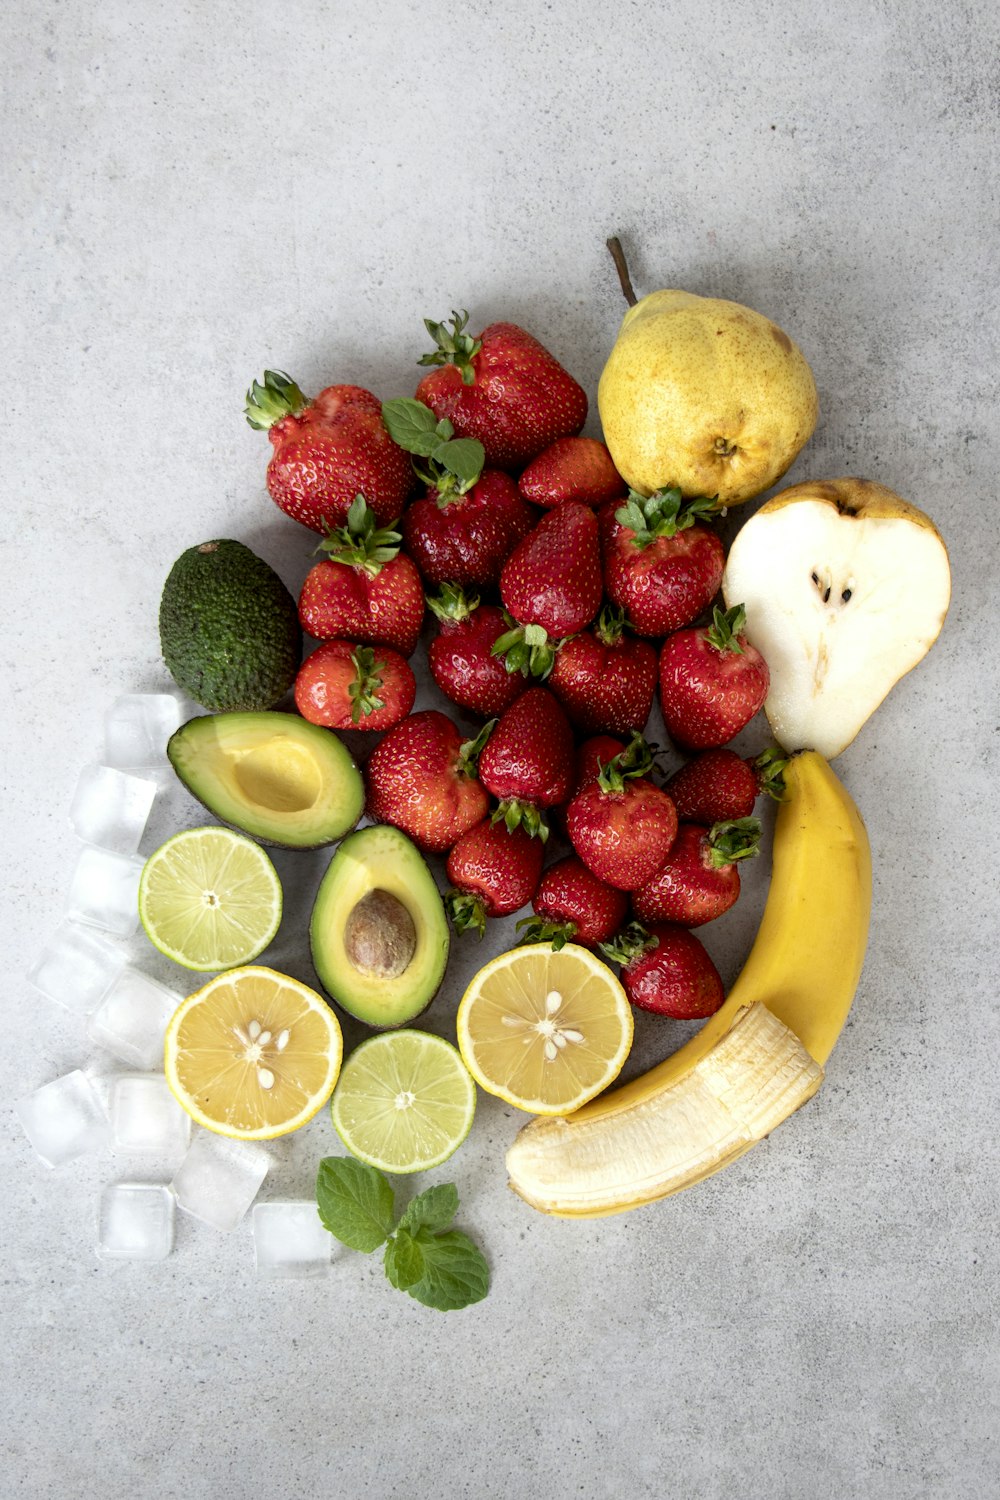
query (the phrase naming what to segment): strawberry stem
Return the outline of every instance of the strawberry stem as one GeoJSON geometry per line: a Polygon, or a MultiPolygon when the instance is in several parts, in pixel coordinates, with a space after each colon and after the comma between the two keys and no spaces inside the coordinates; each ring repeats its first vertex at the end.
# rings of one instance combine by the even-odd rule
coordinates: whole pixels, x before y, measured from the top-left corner
{"type": "Polygon", "coordinates": [[[633,532],[632,545],[641,550],[660,537],[670,538],[699,522],[710,520],[718,513],[717,497],[694,497],[685,502],[679,487],[664,487],[645,497],[630,487],[627,501],[615,511],[615,520],[633,532]]]}
{"type": "Polygon", "coordinates": [[[459,369],[463,384],[470,385],[475,382],[475,372],[472,361],[482,348],[481,341],[464,332],[470,316],[467,311],[452,310],[451,331],[444,324],[424,318],[424,326],[438,347],[434,352],[421,356],[417,362],[422,366],[443,366],[451,363],[459,369]]]}
{"type": "Polygon", "coordinates": [[[761,821],[752,816],[741,819],[722,821],[713,825],[706,836],[709,862],[712,868],[718,869],[743,859],[756,857],[759,853],[762,828],[761,821]]]}
{"type": "Polygon", "coordinates": [[[604,765],[600,765],[597,781],[602,791],[609,794],[619,793],[624,790],[626,779],[646,776],[653,767],[653,751],[641,734],[635,733],[626,748],[604,765]]]}
{"type": "Polygon", "coordinates": [[[632,285],[624,252],[618,236],[612,236],[605,242],[612,257],[619,279],[623,294],[629,306],[634,306],[638,299],[632,285]]]}
{"type": "Polygon", "coordinates": [[[444,897],[445,908],[456,932],[460,934],[473,928],[481,941],[485,933],[486,912],[484,903],[481,897],[471,892],[465,892],[452,888],[444,897]]]}
{"type": "Polygon", "coordinates": [[[784,772],[788,764],[788,759],[778,747],[774,746],[764,751],[749,763],[757,776],[758,790],[776,801],[784,800],[787,790],[784,778],[784,772]]]}
{"type": "Polygon", "coordinates": [[[443,583],[436,594],[425,595],[428,607],[439,620],[460,621],[469,618],[481,602],[477,594],[466,594],[461,587],[450,583],[443,583]]]}
{"type": "Polygon", "coordinates": [[[490,819],[494,825],[502,821],[510,834],[520,828],[532,838],[539,838],[544,845],[549,835],[549,829],[538,808],[532,804],[516,798],[502,800],[490,819]]]}
{"type": "Polygon", "coordinates": [[[535,624],[523,626],[517,624],[509,616],[505,616],[513,627],[495,640],[490,654],[503,657],[506,671],[511,674],[519,671],[524,677],[530,676],[543,680],[551,673],[558,650],[564,641],[553,642],[542,626],[535,624]]]}
{"type": "Polygon", "coordinates": [[[572,920],[554,921],[537,917],[523,918],[516,924],[518,931],[523,928],[523,932],[518,939],[517,946],[533,944],[550,943],[553,952],[559,952],[567,942],[572,941],[578,927],[572,920]]]}
{"type": "Polygon", "coordinates": [[[493,729],[498,721],[494,718],[488,721],[474,738],[466,741],[460,746],[458,758],[458,773],[471,777],[475,777],[478,758],[486,744],[493,729]]]}
{"type": "Polygon", "coordinates": [[[329,561],[362,568],[372,576],[376,576],[385,564],[395,559],[398,554],[402,538],[400,533],[391,528],[378,528],[376,515],[362,494],[357,494],[350,507],[345,525],[331,530],[315,550],[326,553],[329,561]]]}
{"type": "Polygon", "coordinates": [[[352,705],[351,716],[353,722],[358,723],[363,715],[367,716],[377,710],[385,707],[385,700],[377,695],[382,685],[381,673],[386,664],[384,660],[376,662],[373,647],[359,646],[352,654],[350,659],[356,670],[355,679],[349,684],[348,693],[352,705]]]}
{"type": "Polygon", "coordinates": [[[743,648],[738,638],[746,623],[745,605],[741,604],[724,611],[716,606],[713,611],[713,624],[705,630],[705,639],[721,653],[732,652],[743,655],[743,648]]]}
{"type": "Polygon", "coordinates": [[[294,380],[286,372],[267,369],[264,373],[262,385],[255,379],[246,395],[245,416],[250,426],[257,430],[266,430],[289,415],[298,415],[309,403],[294,380]]]}
{"type": "Polygon", "coordinates": [[[603,955],[613,962],[626,966],[644,953],[657,947],[659,940],[638,922],[632,921],[611,940],[598,946],[603,955]]]}

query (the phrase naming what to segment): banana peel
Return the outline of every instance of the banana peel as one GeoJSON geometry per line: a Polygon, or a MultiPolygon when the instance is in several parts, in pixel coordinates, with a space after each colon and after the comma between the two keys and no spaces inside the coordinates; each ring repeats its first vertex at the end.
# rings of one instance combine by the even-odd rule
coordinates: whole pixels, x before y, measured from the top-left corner
{"type": "Polygon", "coordinates": [[[792,757],[785,772],[787,795],[779,807],[774,842],[772,879],[763,918],[750,954],[724,1005],[684,1047],[642,1076],[565,1117],[533,1120],[520,1131],[505,1159],[511,1188],[530,1205],[545,1213],[567,1218],[607,1216],[658,1200],[706,1178],[744,1154],[812,1096],[823,1082],[824,1066],[845,1023],[861,975],[870,923],[871,864],[868,834],[851,798],[822,755],[806,750],[792,757]]]}

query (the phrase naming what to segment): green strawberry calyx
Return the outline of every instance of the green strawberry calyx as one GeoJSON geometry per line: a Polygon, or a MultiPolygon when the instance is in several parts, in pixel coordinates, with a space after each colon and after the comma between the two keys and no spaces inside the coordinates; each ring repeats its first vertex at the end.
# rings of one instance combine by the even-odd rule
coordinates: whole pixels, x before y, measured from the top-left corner
{"type": "Polygon", "coordinates": [[[599,770],[597,784],[605,794],[616,794],[624,791],[626,780],[647,776],[654,766],[654,751],[641,734],[635,733],[626,748],[605,764],[598,762],[599,770]]]}
{"type": "Polygon", "coordinates": [[[718,513],[717,497],[695,497],[685,501],[679,488],[665,487],[646,497],[630,487],[627,500],[615,513],[616,520],[634,533],[632,543],[637,549],[645,548],[661,537],[669,538],[699,522],[707,521],[718,513]]]}
{"type": "Polygon", "coordinates": [[[724,611],[715,606],[713,613],[713,623],[704,632],[704,636],[708,643],[721,653],[731,652],[743,655],[744,648],[739,639],[746,622],[746,612],[743,603],[724,611]]]}
{"type": "Polygon", "coordinates": [[[355,668],[355,677],[348,687],[348,693],[351,703],[351,721],[358,724],[361,718],[385,707],[385,699],[377,695],[383,684],[381,673],[386,665],[384,660],[376,661],[373,647],[358,646],[352,654],[350,659],[355,668]]]}
{"type": "Polygon", "coordinates": [[[422,366],[442,366],[453,364],[458,368],[463,384],[470,385],[475,382],[475,371],[472,362],[482,347],[482,341],[465,332],[469,316],[468,311],[458,311],[453,309],[450,329],[443,323],[428,319],[423,319],[426,330],[437,346],[435,350],[420,357],[417,362],[422,366]]]}
{"type": "Polygon", "coordinates": [[[517,941],[517,946],[550,943],[553,952],[558,952],[574,938],[578,925],[571,920],[556,921],[536,916],[522,919],[516,925],[518,931],[525,929],[517,941]]]}
{"type": "Polygon", "coordinates": [[[278,422],[291,415],[297,415],[310,403],[292,378],[282,371],[268,369],[264,371],[263,383],[254,380],[246,395],[245,416],[250,426],[257,430],[267,430],[278,422]]]}
{"type": "Polygon", "coordinates": [[[454,437],[454,428],[447,419],[438,420],[428,406],[414,398],[400,398],[383,403],[381,412],[383,423],[395,444],[410,454],[415,475],[429,488],[438,490],[437,504],[442,508],[468,492],[479,481],[485,461],[485,448],[475,439],[454,437]]]}
{"type": "Polygon", "coordinates": [[[472,778],[476,776],[478,758],[486,744],[493,729],[497,723],[497,719],[493,718],[486,723],[475,737],[464,742],[459,748],[457,770],[459,774],[472,778]]]}
{"type": "Polygon", "coordinates": [[[352,502],[344,525],[332,529],[315,550],[326,554],[327,560],[363,569],[372,576],[376,576],[385,564],[394,560],[398,554],[402,538],[401,534],[392,527],[379,528],[375,513],[362,494],[357,494],[352,502]]]}
{"type": "Polygon", "coordinates": [[[707,862],[711,868],[718,869],[743,859],[756,857],[760,852],[760,843],[762,828],[760,820],[752,817],[717,822],[711,827],[706,836],[707,862]]]}
{"type": "Polygon", "coordinates": [[[763,752],[751,761],[751,766],[756,774],[759,791],[777,801],[783,801],[787,794],[787,789],[784,777],[784,772],[788,764],[788,758],[780,748],[773,746],[763,752]]]}
{"type": "Polygon", "coordinates": [[[533,804],[517,798],[508,798],[501,801],[490,819],[493,825],[503,822],[510,833],[520,828],[532,838],[538,838],[545,844],[549,835],[549,828],[538,808],[533,804]]]}
{"type": "Polygon", "coordinates": [[[600,643],[606,646],[614,646],[621,640],[627,625],[624,610],[608,603],[603,606],[597,619],[592,628],[595,636],[600,643]]]}
{"type": "Polygon", "coordinates": [[[475,930],[480,941],[485,933],[486,912],[484,903],[481,897],[471,892],[462,891],[452,888],[444,897],[445,908],[456,932],[460,934],[470,929],[475,930]]]}
{"type": "Polygon", "coordinates": [[[520,625],[512,617],[505,613],[505,618],[510,628],[496,640],[491,648],[491,654],[503,657],[506,671],[510,673],[520,672],[522,676],[529,676],[543,680],[549,676],[553,668],[558,650],[569,637],[563,640],[553,641],[543,627],[537,624],[520,625]]]}
{"type": "Polygon", "coordinates": [[[603,955],[621,966],[627,966],[645,953],[657,947],[659,940],[638,922],[631,922],[609,941],[598,945],[603,955]]]}
{"type": "Polygon", "coordinates": [[[443,583],[435,594],[429,593],[425,596],[427,605],[435,616],[442,621],[461,621],[470,617],[479,606],[480,600],[477,594],[468,594],[459,586],[449,583],[443,583]]]}

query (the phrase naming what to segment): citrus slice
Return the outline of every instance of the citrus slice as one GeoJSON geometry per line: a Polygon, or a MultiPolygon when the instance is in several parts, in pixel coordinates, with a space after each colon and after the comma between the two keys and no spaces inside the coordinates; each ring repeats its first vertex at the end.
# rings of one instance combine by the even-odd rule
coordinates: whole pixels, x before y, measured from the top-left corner
{"type": "Polygon", "coordinates": [[[314,1116],[330,1097],[340,1069],[343,1042],[339,1023],[330,1008],[316,992],[292,978],[264,967],[250,966],[220,974],[182,1002],[168,1025],[165,1043],[165,1073],[168,1084],[182,1106],[198,1124],[219,1134],[247,1140],[274,1138],[297,1129],[314,1116]]]}
{"type": "Polygon", "coordinates": [[[346,1060],[331,1106],[333,1124],[348,1150],[362,1161],[392,1174],[418,1172],[440,1164],[450,1157],[467,1136],[475,1114],[476,1088],[456,1048],[441,1038],[412,1029],[383,1033],[362,1043],[346,1060]]]}
{"type": "Polygon", "coordinates": [[[171,838],[148,858],[141,874],[138,899],[140,919],[149,938],[160,951],[180,965],[202,972],[216,972],[253,960],[270,944],[279,927],[282,910],[282,889],[273,864],[260,846],[245,836],[225,828],[210,826],[184,831],[171,838]]]}
{"type": "Polygon", "coordinates": [[[548,943],[515,948],[488,963],[473,979],[460,1002],[457,1018],[458,1044],[469,1071],[484,1089],[521,1109],[534,1114],[559,1115],[570,1113],[607,1087],[618,1075],[630,1050],[633,1033],[632,1012],[622,986],[609,968],[587,949],[570,943],[555,953],[548,943]]]}

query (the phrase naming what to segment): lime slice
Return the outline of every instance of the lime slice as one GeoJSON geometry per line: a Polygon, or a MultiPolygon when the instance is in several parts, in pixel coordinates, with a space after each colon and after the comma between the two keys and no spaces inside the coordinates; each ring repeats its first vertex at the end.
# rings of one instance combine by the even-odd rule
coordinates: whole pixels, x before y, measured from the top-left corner
{"type": "Polygon", "coordinates": [[[633,1014],[622,986],[610,969],[588,949],[570,943],[555,952],[549,944],[534,944],[503,953],[478,972],[463,996],[457,1015],[457,1035],[462,1057],[476,1081],[488,1092],[527,1112],[550,1115],[568,1114],[603,1090],[619,1075],[633,1039],[633,1014]]]}
{"type": "Polygon", "coordinates": [[[338,1076],[342,1055],[342,1037],[338,1020],[319,994],[292,978],[264,967],[250,966],[220,974],[182,1002],[167,1027],[164,1062],[167,1083],[182,1106],[198,1124],[219,1134],[246,1140],[268,1139],[295,1130],[312,1118],[328,1100],[338,1076]]]}
{"type": "Polygon", "coordinates": [[[357,1158],[388,1173],[399,1174],[423,1171],[447,1160],[464,1140],[474,1119],[476,1088],[455,1046],[439,1038],[416,1030],[399,1030],[369,1038],[351,1054],[344,1066],[332,1102],[332,1121],[345,1146],[357,1158]]]}
{"type": "Polygon", "coordinates": [[[252,840],[228,829],[213,826],[194,829],[175,835],[150,856],[142,871],[138,892],[139,914],[148,937],[161,952],[183,966],[201,972],[216,972],[248,962],[258,956],[274,938],[282,916],[282,890],[276,871],[266,853],[252,840]]]}

